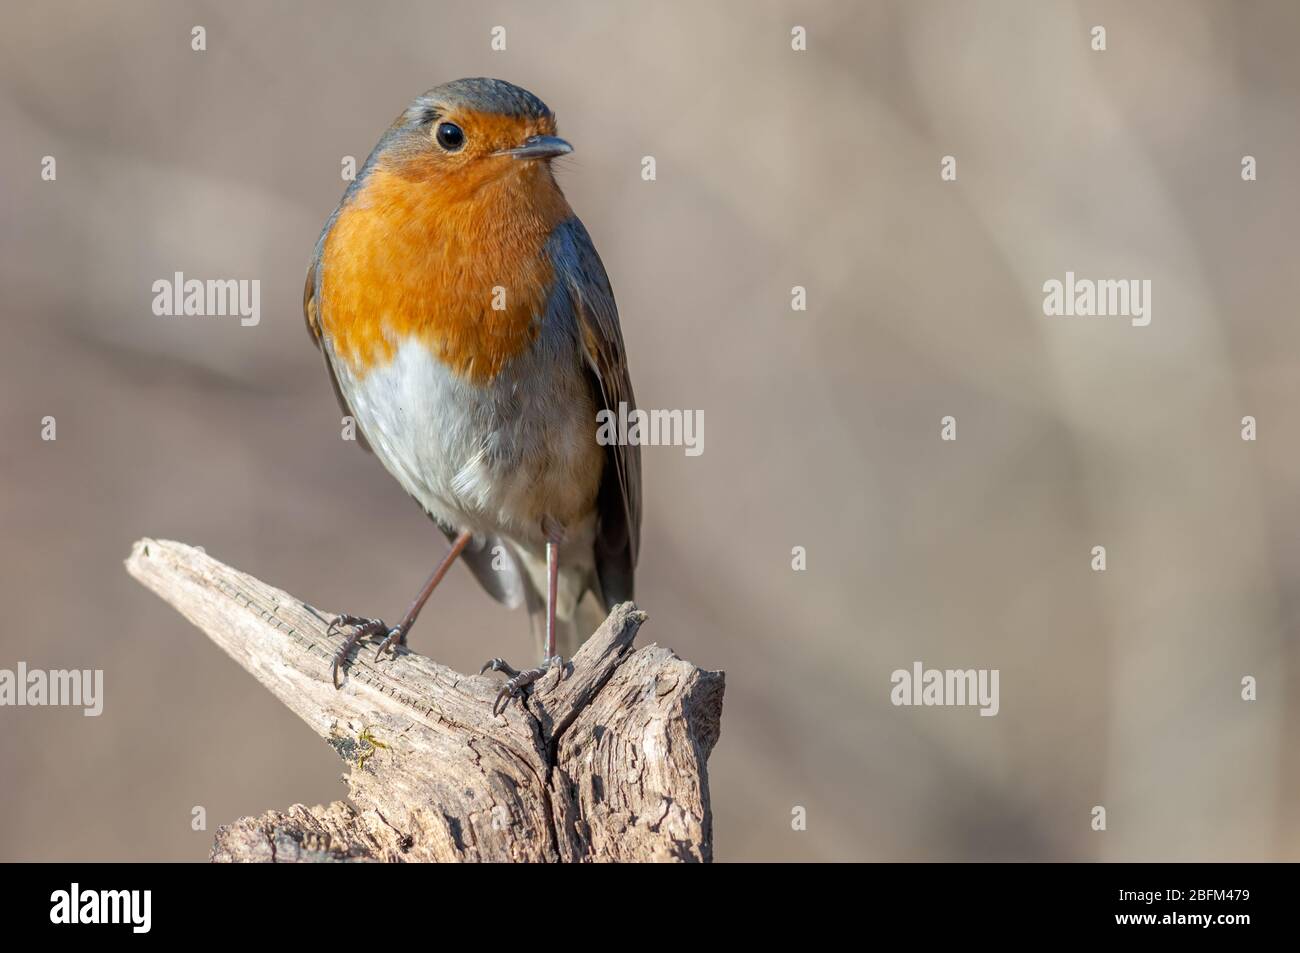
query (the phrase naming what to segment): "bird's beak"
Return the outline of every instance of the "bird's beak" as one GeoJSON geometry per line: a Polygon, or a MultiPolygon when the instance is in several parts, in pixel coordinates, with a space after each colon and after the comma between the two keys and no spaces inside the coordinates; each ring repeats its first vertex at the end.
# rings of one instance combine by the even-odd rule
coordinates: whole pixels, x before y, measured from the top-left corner
{"type": "Polygon", "coordinates": [[[500,156],[509,156],[520,159],[548,159],[572,153],[573,148],[568,142],[561,138],[553,136],[538,135],[529,137],[518,147],[499,151],[493,154],[500,156]]]}

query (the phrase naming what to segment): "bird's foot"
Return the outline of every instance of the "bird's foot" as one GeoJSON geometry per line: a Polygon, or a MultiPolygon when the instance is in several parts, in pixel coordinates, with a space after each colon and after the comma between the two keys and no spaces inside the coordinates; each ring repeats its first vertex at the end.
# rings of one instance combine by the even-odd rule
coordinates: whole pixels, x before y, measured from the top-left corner
{"type": "Polygon", "coordinates": [[[558,669],[557,683],[563,675],[564,661],[559,655],[547,659],[538,667],[521,671],[516,669],[500,658],[491,659],[481,667],[480,675],[490,670],[503,672],[509,677],[498,693],[493,706],[493,714],[498,715],[508,707],[511,700],[522,696],[526,688],[539,680],[553,669],[558,669]]]}
{"type": "Polygon", "coordinates": [[[384,633],[385,637],[380,644],[376,657],[397,644],[404,644],[406,633],[400,627],[390,629],[384,621],[342,613],[332,620],[327,630],[328,635],[338,634],[343,628],[352,628],[344,643],[334,655],[332,663],[332,679],[336,689],[341,688],[339,673],[352,649],[365,637],[384,633]]]}

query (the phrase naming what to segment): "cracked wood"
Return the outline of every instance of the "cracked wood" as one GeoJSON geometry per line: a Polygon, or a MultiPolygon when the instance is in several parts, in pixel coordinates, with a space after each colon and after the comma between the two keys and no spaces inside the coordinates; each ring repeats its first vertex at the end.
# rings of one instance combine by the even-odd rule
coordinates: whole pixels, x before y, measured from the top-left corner
{"type": "Polygon", "coordinates": [[[378,861],[710,861],[713,845],[706,759],[718,739],[724,683],[722,672],[704,671],[656,644],[633,651],[633,639],[647,616],[630,603],[618,606],[571,660],[562,679],[548,675],[498,717],[490,710],[503,676],[460,674],[406,649],[377,661],[366,651],[354,650],[341,692],[331,684],[330,661],[344,637],[326,634],[328,614],[182,543],[147,539],[138,541],[126,561],[127,571],[189,619],[318,733],[349,766],[349,801],[308,808],[300,804],[221,827],[211,854],[215,861],[333,862],[378,861]]]}

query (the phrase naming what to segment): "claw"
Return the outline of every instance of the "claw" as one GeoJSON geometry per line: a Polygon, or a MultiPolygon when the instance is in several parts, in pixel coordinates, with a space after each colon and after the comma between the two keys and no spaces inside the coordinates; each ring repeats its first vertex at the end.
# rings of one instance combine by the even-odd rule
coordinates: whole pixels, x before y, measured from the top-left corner
{"type": "Polygon", "coordinates": [[[334,617],[327,629],[327,634],[337,634],[342,628],[347,627],[367,628],[375,626],[381,626],[386,629],[386,625],[380,620],[348,614],[339,614],[334,617]]]}
{"type": "Polygon", "coordinates": [[[489,670],[506,672],[508,677],[513,677],[518,675],[519,671],[511,666],[501,658],[497,657],[490,660],[483,665],[480,670],[480,676],[489,670]]]}
{"type": "Polygon", "coordinates": [[[332,662],[331,675],[335,690],[342,688],[339,676],[340,670],[348,655],[360,640],[366,636],[388,631],[387,625],[381,620],[368,618],[347,614],[340,614],[331,621],[327,629],[327,635],[336,635],[345,627],[352,627],[353,631],[348,635],[343,644],[334,655],[332,662]]]}
{"type": "Polygon", "coordinates": [[[387,651],[395,652],[396,645],[405,643],[405,633],[400,627],[396,627],[389,630],[386,636],[378,647],[375,657],[376,661],[387,651]]]}
{"type": "Polygon", "coordinates": [[[510,676],[498,693],[493,705],[493,715],[500,715],[505,711],[512,699],[522,697],[526,688],[539,680],[554,668],[559,668],[563,676],[563,659],[557,655],[546,660],[536,668],[518,671],[500,658],[494,658],[484,665],[480,672],[481,675],[489,669],[506,672],[510,676]]]}

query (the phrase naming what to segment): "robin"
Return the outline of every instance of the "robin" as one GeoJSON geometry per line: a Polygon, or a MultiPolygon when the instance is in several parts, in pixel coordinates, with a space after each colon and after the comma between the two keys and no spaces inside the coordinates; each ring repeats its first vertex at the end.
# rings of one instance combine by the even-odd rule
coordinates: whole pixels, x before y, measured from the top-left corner
{"type": "Polygon", "coordinates": [[[614,297],[602,261],[555,179],[551,162],[573,150],[556,132],[555,115],[536,95],[500,79],[470,78],[443,84],[416,98],[384,133],[320,234],[306,281],[303,305],[308,329],[323,354],[342,411],[355,420],[360,439],[442,530],[452,544],[397,626],[348,613],[332,620],[331,631],[351,630],[331,667],[335,686],[349,653],[364,637],[382,635],[375,658],[405,642],[420,610],[458,557],[489,593],[507,607],[527,606],[542,665],[519,671],[497,657],[483,666],[509,676],[493,708],[497,712],[576,649],[616,603],[632,599],[640,529],[640,462],[638,446],[597,442],[597,413],[635,406],[614,297]]]}

